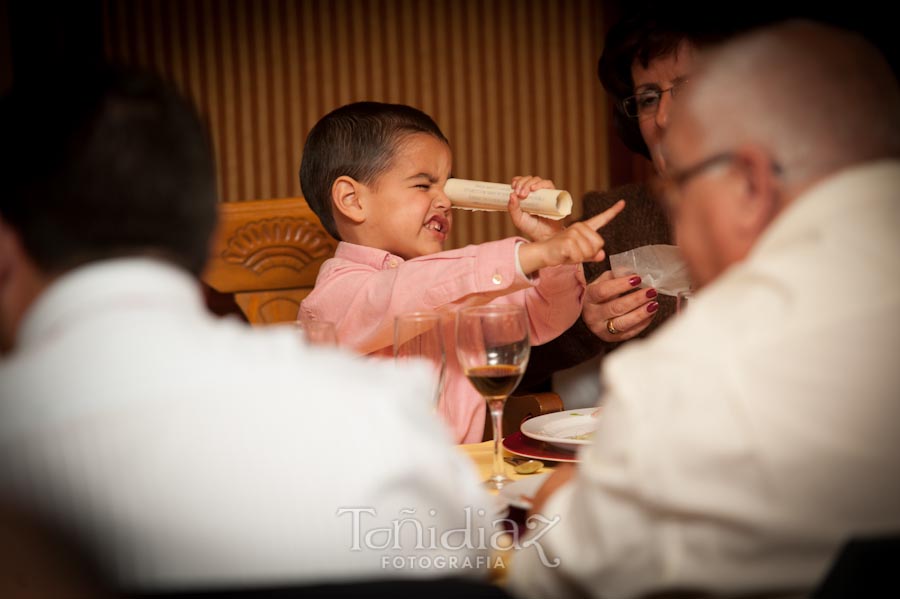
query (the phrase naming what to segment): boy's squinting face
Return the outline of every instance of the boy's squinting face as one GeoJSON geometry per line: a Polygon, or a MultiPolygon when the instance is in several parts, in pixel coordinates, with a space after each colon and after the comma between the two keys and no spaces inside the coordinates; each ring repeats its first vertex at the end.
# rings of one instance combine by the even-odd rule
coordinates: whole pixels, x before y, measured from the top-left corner
{"type": "Polygon", "coordinates": [[[366,209],[366,245],[379,248],[406,259],[432,254],[441,251],[451,229],[452,219],[450,202],[443,190],[451,171],[452,155],[447,144],[430,134],[416,133],[401,140],[397,147],[390,167],[371,184],[364,187],[362,200],[366,209]]]}

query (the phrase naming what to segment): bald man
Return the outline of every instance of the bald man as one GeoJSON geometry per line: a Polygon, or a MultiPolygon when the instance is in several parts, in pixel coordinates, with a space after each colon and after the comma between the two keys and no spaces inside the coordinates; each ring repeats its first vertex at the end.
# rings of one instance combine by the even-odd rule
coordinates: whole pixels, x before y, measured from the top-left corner
{"type": "Polygon", "coordinates": [[[580,455],[578,467],[555,474],[536,501],[544,522],[513,561],[509,579],[515,592],[534,597],[598,596],[633,597],[673,589],[729,594],[810,590],[822,577],[847,539],[900,531],[900,324],[900,90],[886,62],[865,40],[840,30],[804,22],[791,22],[749,34],[707,54],[675,108],[662,146],[670,169],[664,187],[676,234],[699,291],[689,310],[660,329],[655,337],[623,349],[604,364],[603,383],[607,391],[594,444],[580,455]]]}

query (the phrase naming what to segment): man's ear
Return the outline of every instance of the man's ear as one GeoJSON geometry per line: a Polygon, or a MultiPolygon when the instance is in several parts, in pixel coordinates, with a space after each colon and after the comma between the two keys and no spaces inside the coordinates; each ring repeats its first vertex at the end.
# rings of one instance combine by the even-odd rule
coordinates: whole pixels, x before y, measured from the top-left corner
{"type": "Polygon", "coordinates": [[[0,292],[10,278],[12,270],[14,266],[13,262],[21,251],[19,245],[17,237],[11,226],[10,228],[1,216],[0,219],[0,292]]]}
{"type": "Polygon", "coordinates": [[[331,190],[332,203],[336,212],[357,225],[366,220],[365,202],[363,198],[364,185],[351,177],[345,176],[341,176],[334,181],[331,190]]]}
{"type": "Polygon", "coordinates": [[[781,188],[775,164],[768,153],[756,146],[745,146],[736,151],[738,163],[744,176],[745,186],[736,213],[738,229],[740,233],[753,240],[759,237],[781,211],[781,188]]]}
{"type": "Polygon", "coordinates": [[[46,286],[49,280],[37,267],[27,253],[17,231],[0,216],[0,355],[10,351],[14,345],[17,330],[24,313],[46,286]]]}

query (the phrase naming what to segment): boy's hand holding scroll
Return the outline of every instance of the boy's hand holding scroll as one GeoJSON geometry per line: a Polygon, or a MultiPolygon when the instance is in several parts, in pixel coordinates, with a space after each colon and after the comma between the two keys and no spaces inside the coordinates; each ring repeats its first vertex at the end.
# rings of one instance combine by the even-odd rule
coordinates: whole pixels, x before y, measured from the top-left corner
{"type": "Polygon", "coordinates": [[[521,209],[520,202],[529,196],[533,192],[543,189],[554,189],[555,185],[552,180],[544,180],[540,176],[515,176],[511,182],[512,191],[509,197],[508,210],[514,224],[519,231],[535,241],[544,241],[563,231],[564,227],[561,220],[554,220],[527,213],[521,209]]]}

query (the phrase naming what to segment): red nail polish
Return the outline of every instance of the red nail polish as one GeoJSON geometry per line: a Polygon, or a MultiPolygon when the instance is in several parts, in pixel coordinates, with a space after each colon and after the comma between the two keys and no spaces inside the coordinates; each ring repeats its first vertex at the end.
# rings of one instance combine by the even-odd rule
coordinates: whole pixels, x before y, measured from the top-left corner
{"type": "Polygon", "coordinates": [[[631,286],[636,286],[640,284],[641,282],[641,277],[639,276],[632,276],[628,281],[631,286]]]}
{"type": "Polygon", "coordinates": [[[656,311],[657,310],[659,306],[658,302],[652,302],[648,304],[647,309],[648,313],[652,313],[656,311]]]}
{"type": "Polygon", "coordinates": [[[657,297],[658,293],[655,289],[652,288],[647,290],[646,295],[647,298],[650,299],[657,297]]]}

